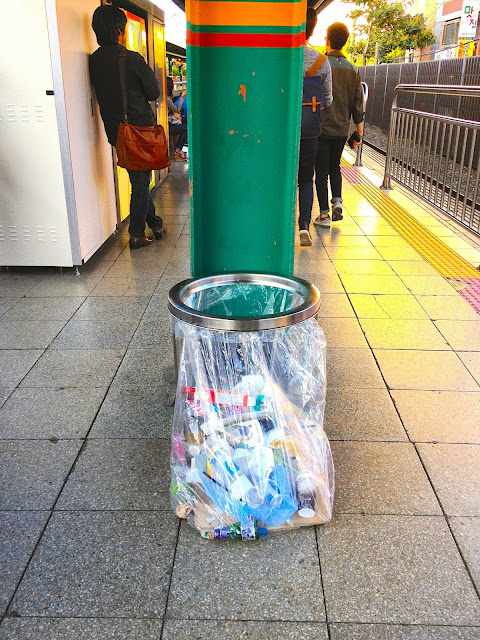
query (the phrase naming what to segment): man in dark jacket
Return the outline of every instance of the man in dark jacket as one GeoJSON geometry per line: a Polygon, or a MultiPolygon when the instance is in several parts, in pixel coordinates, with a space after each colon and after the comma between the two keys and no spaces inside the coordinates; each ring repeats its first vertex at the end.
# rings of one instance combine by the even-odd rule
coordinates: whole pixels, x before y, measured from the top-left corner
{"type": "MultiPolygon", "coordinates": [[[[126,14],[114,5],[102,5],[95,10],[92,20],[92,26],[100,47],[90,57],[89,64],[91,81],[95,89],[108,140],[112,146],[116,146],[119,123],[125,120],[120,80],[119,56],[122,52],[126,55],[127,115],[129,124],[140,126],[150,126],[155,124],[155,117],[149,104],[159,96],[160,92],[154,73],[140,54],[126,49],[126,14]]],[[[145,222],[149,225],[156,239],[160,239],[165,231],[162,218],[156,215],[149,187],[152,171],[128,171],[131,184],[130,219],[129,229],[130,237],[130,248],[135,249],[152,243],[153,239],[145,236],[145,222]]]]}
{"type": "Polygon", "coordinates": [[[318,143],[315,169],[316,173],[316,187],[320,210],[320,215],[313,221],[316,226],[329,227],[332,221],[338,221],[343,218],[342,203],[342,178],[340,168],[340,160],[345,143],[350,134],[350,122],[352,118],[359,136],[359,141],[354,142],[354,149],[360,145],[363,134],[363,124],[364,114],[363,95],[359,70],[346,59],[342,52],[349,36],[349,31],[343,23],[334,23],[328,27],[326,36],[327,54],[331,66],[333,103],[323,111],[322,130],[318,143]],[[328,197],[328,178],[330,182],[332,211],[331,219],[328,197]]]}

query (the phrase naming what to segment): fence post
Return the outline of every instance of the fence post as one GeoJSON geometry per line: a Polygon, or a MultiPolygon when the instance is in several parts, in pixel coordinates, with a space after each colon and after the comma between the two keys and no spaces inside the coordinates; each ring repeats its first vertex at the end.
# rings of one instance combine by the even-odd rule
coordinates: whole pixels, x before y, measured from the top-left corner
{"type": "MultiPolygon", "coordinates": [[[[366,107],[368,99],[369,90],[366,82],[362,81],[361,84],[362,86],[364,111],[366,115],[366,107]]],[[[362,155],[363,143],[356,149],[356,156],[354,166],[363,166],[362,161],[362,155]]],[[[366,119],[364,114],[364,133],[363,138],[365,138],[365,133],[366,119]]]]}
{"type": "Polygon", "coordinates": [[[393,138],[393,134],[396,129],[396,125],[397,113],[395,109],[397,101],[397,90],[395,90],[393,95],[392,102],[392,110],[389,129],[385,162],[385,167],[384,176],[381,188],[385,190],[391,190],[390,167],[392,156],[393,138]]]}
{"type": "Polygon", "coordinates": [[[390,123],[385,162],[384,178],[381,187],[384,190],[391,190],[390,166],[392,155],[393,136],[394,126],[396,123],[396,111],[393,111],[391,116],[390,123]]]}

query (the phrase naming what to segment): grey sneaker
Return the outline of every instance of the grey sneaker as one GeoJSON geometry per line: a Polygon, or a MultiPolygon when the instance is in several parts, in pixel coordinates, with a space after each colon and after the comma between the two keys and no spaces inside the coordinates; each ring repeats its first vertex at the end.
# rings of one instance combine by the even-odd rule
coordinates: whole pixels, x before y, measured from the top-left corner
{"type": "Polygon", "coordinates": [[[332,216],[332,221],[339,221],[343,219],[343,213],[342,204],[340,203],[334,203],[333,207],[332,216]]]}
{"type": "Polygon", "coordinates": [[[329,215],[324,216],[320,215],[313,221],[314,225],[321,227],[330,227],[331,223],[331,219],[329,215]]]}
{"type": "Polygon", "coordinates": [[[312,239],[308,229],[304,229],[299,231],[300,241],[300,246],[312,246],[312,239]]]}

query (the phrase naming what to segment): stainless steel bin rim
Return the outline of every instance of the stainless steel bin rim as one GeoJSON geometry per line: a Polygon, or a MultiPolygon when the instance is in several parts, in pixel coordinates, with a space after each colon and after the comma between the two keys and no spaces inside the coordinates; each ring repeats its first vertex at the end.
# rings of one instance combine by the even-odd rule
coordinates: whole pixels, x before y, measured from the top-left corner
{"type": "Polygon", "coordinates": [[[320,308],[320,293],[314,285],[300,278],[294,277],[287,277],[270,274],[245,272],[234,272],[203,277],[195,279],[187,279],[177,284],[170,290],[168,308],[172,315],[178,319],[190,324],[209,329],[225,331],[255,331],[287,327],[301,322],[315,316],[320,308]],[[301,303],[288,311],[266,315],[246,317],[216,315],[197,310],[187,305],[185,301],[189,297],[206,289],[237,284],[247,284],[278,288],[298,295],[303,299],[301,303]]]}

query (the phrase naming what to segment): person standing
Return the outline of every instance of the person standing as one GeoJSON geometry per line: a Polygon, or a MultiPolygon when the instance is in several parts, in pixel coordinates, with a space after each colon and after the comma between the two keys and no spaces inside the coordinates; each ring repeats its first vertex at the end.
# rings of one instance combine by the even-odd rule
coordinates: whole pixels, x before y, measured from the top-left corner
{"type": "MultiPolygon", "coordinates": [[[[313,204],[313,179],[315,171],[315,164],[317,153],[318,137],[313,138],[301,138],[300,142],[299,157],[298,182],[299,195],[298,199],[299,203],[299,233],[301,246],[312,246],[312,241],[309,229],[313,204]]],[[[317,12],[311,7],[307,7],[306,24],[306,42],[304,53],[303,73],[306,74],[315,63],[322,54],[306,45],[314,30],[317,22],[317,12]]],[[[321,76],[324,101],[324,107],[328,107],[332,102],[332,81],[329,60],[325,59],[314,75],[321,76]]]]}
{"type": "Polygon", "coordinates": [[[333,103],[323,111],[322,131],[319,137],[315,164],[316,178],[316,187],[320,210],[320,215],[314,220],[314,224],[321,227],[329,227],[331,223],[343,219],[342,181],[340,161],[345,143],[350,134],[350,122],[352,117],[361,141],[353,141],[354,150],[362,143],[364,112],[363,94],[359,70],[346,59],[342,52],[349,36],[348,28],[342,23],[338,22],[328,26],[326,40],[327,56],[330,62],[332,77],[333,103]],[[328,181],[330,182],[332,213],[331,218],[328,197],[328,181]]]}
{"type": "MultiPolygon", "coordinates": [[[[120,78],[119,55],[126,55],[127,115],[129,123],[136,126],[151,126],[155,124],[155,116],[148,102],[157,99],[161,92],[153,71],[146,63],[141,55],[125,48],[127,19],[125,13],[114,5],[101,5],[93,12],[92,27],[95,33],[99,47],[90,57],[89,62],[90,78],[95,90],[108,141],[112,146],[116,146],[119,123],[125,120],[120,78]]],[[[139,171],[127,170],[131,184],[130,217],[129,230],[130,236],[129,245],[132,250],[151,244],[153,239],[145,236],[145,223],[151,228],[156,239],[160,239],[166,230],[161,217],[156,215],[149,187],[151,176],[151,170],[139,171]]]]}

